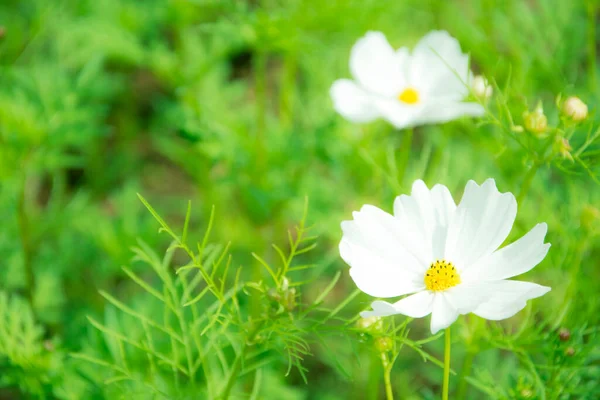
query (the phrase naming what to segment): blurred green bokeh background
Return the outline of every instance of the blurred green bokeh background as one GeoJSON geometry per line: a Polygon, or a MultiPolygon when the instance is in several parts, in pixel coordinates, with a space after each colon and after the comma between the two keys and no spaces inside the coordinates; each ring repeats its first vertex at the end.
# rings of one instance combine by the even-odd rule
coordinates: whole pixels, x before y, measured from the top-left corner
{"type": "MultiPolygon", "coordinates": [[[[474,354],[473,385],[463,390],[454,376],[454,389],[468,398],[598,399],[600,351],[597,346],[599,257],[598,226],[600,147],[594,136],[600,122],[596,111],[600,93],[597,54],[600,38],[595,26],[600,22],[599,1],[365,0],[299,1],[106,0],[84,1],[3,0],[0,7],[0,286],[0,336],[11,337],[29,331],[22,339],[0,342],[0,398],[153,398],[133,391],[125,382],[104,386],[105,377],[67,354],[82,351],[110,354],[100,335],[86,320],[87,314],[116,325],[116,313],[98,293],[101,289],[129,302],[138,312],[150,307],[147,294],[132,283],[120,267],[131,264],[132,248],[140,237],[161,255],[170,243],[135,194],[140,192],[178,232],[183,227],[188,199],[193,208],[189,231],[191,241],[201,240],[213,205],[216,210],[212,241],[229,243],[235,266],[241,266],[243,280],[259,279],[252,251],[271,261],[277,256],[270,244],[287,245],[287,231],[300,221],[306,196],[309,200],[308,222],[319,236],[317,249],[303,257],[317,266],[295,278],[309,281],[298,295],[308,305],[340,270],[343,274],[324,304],[333,309],[356,290],[336,249],[341,235],[339,223],[366,202],[390,211],[395,196],[409,191],[414,178],[447,185],[458,200],[467,179],[495,178],[501,191],[526,192],[510,239],[518,238],[538,222],[547,222],[552,249],[545,261],[524,279],[552,286],[553,291],[507,322],[486,326],[483,321],[463,318],[456,325],[454,364],[457,373],[468,354],[474,354]],[[349,76],[348,56],[353,43],[368,30],[382,30],[394,47],[411,46],[432,29],[448,30],[471,56],[472,69],[498,84],[489,106],[498,123],[463,119],[446,124],[416,128],[411,148],[402,147],[402,135],[382,121],[360,126],[344,121],[333,109],[328,90],[334,80],[349,76]],[[536,138],[510,131],[510,124],[523,125],[522,113],[542,101],[551,126],[561,124],[555,100],[558,95],[577,95],[589,105],[590,116],[583,125],[567,127],[577,160],[541,159],[543,145],[536,138]],[[555,331],[564,326],[572,332],[568,344],[559,340],[555,331]],[[404,156],[409,158],[403,178],[397,172],[404,156]],[[14,314],[29,315],[32,303],[31,322],[19,322],[14,314]],[[16,354],[14,347],[28,348],[29,354],[16,354]],[[533,164],[536,173],[527,184],[533,164]]],[[[370,342],[353,331],[338,329],[338,338],[327,345],[315,344],[306,360],[308,385],[293,370],[287,378],[285,356],[265,365],[257,399],[383,399],[381,372],[370,342]]],[[[399,399],[437,398],[442,370],[403,346],[391,376],[399,399]]],[[[349,320],[372,301],[361,293],[343,312],[349,320]]],[[[410,336],[415,340],[429,337],[427,320],[412,321],[410,336]]],[[[253,377],[240,377],[239,398],[250,398],[253,377]]],[[[423,347],[437,358],[442,358],[440,340],[423,347]]],[[[152,282],[146,266],[134,263],[131,268],[152,282]]]]}

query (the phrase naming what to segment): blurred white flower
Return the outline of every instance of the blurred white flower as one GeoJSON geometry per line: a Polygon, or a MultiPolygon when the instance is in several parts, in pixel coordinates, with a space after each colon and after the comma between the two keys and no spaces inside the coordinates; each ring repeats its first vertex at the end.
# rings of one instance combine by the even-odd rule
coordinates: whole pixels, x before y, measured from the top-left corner
{"type": "Polygon", "coordinates": [[[469,70],[468,56],[462,52],[457,40],[444,31],[432,31],[422,38],[411,52],[405,47],[394,51],[382,32],[369,32],[353,46],[350,57],[350,70],[356,81],[345,79],[337,80],[332,86],[330,92],[336,111],[349,121],[360,123],[382,118],[399,129],[423,124],[442,123],[464,116],[480,116],[484,114],[484,108],[479,104],[462,102],[469,93],[468,83],[472,74],[469,70]]]}
{"type": "Polygon", "coordinates": [[[460,314],[472,313],[490,320],[499,320],[511,317],[526,306],[526,301],[546,294],[551,288],[532,283],[506,279],[529,271],[545,257],[551,244],[543,243],[548,228],[545,223],[538,224],[531,231],[515,242],[497,250],[509,234],[516,216],[517,206],[515,198],[511,193],[499,193],[493,179],[488,179],[480,186],[473,181],[468,181],[462,200],[457,207],[447,187],[437,184],[430,191],[422,180],[414,182],[410,196],[402,195],[395,199],[393,216],[371,205],[366,205],[353,214],[354,220],[342,222],[343,237],[340,244],[341,257],[351,266],[350,274],[357,286],[370,296],[386,298],[412,294],[392,304],[384,301],[373,301],[372,310],[360,313],[363,318],[399,314],[420,318],[431,314],[431,332],[435,333],[450,326],[460,314]]]}
{"type": "Polygon", "coordinates": [[[471,83],[471,87],[475,96],[483,101],[488,100],[492,96],[493,92],[493,88],[483,76],[478,75],[473,78],[471,83]]]}
{"type": "Polygon", "coordinates": [[[576,96],[570,96],[565,102],[562,109],[563,113],[574,121],[576,122],[580,122],[586,119],[588,114],[588,109],[587,105],[576,96]]]}

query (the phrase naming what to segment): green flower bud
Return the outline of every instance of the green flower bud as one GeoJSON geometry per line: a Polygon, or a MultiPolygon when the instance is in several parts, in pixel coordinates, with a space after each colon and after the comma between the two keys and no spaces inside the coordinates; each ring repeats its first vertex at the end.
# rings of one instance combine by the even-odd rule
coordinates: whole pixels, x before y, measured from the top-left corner
{"type": "Polygon", "coordinates": [[[565,350],[564,354],[569,357],[570,357],[574,356],[576,352],[574,348],[573,347],[569,347],[565,350]]]}
{"type": "Polygon", "coordinates": [[[358,320],[356,324],[358,329],[368,333],[376,335],[383,333],[383,321],[381,317],[369,317],[365,318],[362,318],[358,320]]]}
{"type": "Polygon", "coordinates": [[[533,397],[534,393],[530,388],[524,388],[520,390],[520,395],[524,398],[526,399],[531,398],[533,397]]]}
{"type": "Polygon", "coordinates": [[[563,137],[557,136],[553,145],[553,150],[554,148],[555,153],[559,154],[562,158],[567,159],[568,159],[573,162],[573,158],[571,154],[572,147],[567,139],[563,137]]]}
{"type": "Polygon", "coordinates": [[[393,348],[393,344],[394,344],[392,339],[388,337],[380,337],[375,340],[375,346],[377,350],[381,353],[387,352],[392,350],[393,348]]]}
{"type": "Polygon", "coordinates": [[[272,300],[276,302],[278,302],[281,300],[281,296],[275,288],[270,288],[267,293],[267,296],[272,300]]]}
{"type": "Polygon", "coordinates": [[[287,290],[286,290],[283,294],[282,302],[281,303],[286,310],[289,311],[293,311],[297,305],[296,300],[296,290],[295,288],[291,288],[287,290]]]}
{"type": "Polygon", "coordinates": [[[542,106],[541,101],[533,112],[524,112],[524,121],[525,129],[529,132],[540,138],[545,136],[544,134],[548,128],[548,124],[547,117],[544,115],[542,106]]]}

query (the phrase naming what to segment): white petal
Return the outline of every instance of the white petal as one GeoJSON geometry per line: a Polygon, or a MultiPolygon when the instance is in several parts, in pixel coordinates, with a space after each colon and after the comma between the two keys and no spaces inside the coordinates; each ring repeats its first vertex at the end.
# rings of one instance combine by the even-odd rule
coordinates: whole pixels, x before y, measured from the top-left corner
{"type": "Polygon", "coordinates": [[[446,298],[445,293],[436,293],[434,296],[430,329],[432,334],[434,334],[441,330],[450,326],[457,318],[459,314],[452,304],[446,298]]]}
{"type": "Polygon", "coordinates": [[[371,98],[370,95],[352,81],[345,79],[341,79],[334,82],[330,90],[330,94],[334,105],[334,109],[341,115],[349,121],[358,123],[369,122],[379,117],[379,112],[371,98]]]}
{"type": "Polygon", "coordinates": [[[398,219],[393,216],[374,206],[368,205],[364,205],[359,212],[353,212],[354,222],[362,234],[363,240],[367,247],[379,252],[382,256],[396,263],[401,268],[419,274],[419,279],[423,279],[422,275],[428,267],[428,263],[423,261],[417,257],[410,247],[412,243],[407,240],[411,233],[398,219]]]}
{"type": "Polygon", "coordinates": [[[360,211],[354,213],[354,221],[346,221],[342,223],[343,236],[340,246],[340,253],[343,259],[352,267],[350,271],[351,276],[359,288],[365,293],[378,297],[392,297],[415,292],[424,288],[423,273],[425,269],[403,246],[398,233],[401,229],[400,225],[394,217],[373,206],[366,205],[360,211]]]}
{"type": "Polygon", "coordinates": [[[395,96],[402,85],[404,80],[399,63],[401,60],[388,42],[384,34],[380,32],[373,32],[371,31],[356,42],[352,49],[350,59],[350,68],[353,75],[356,79],[365,89],[382,96],[395,96]]]}
{"type": "Polygon", "coordinates": [[[419,86],[425,89],[428,95],[435,97],[442,97],[459,101],[467,95],[469,91],[467,84],[469,76],[468,56],[462,53],[459,42],[445,31],[432,31],[423,37],[415,47],[412,55],[409,78],[413,82],[419,82],[419,86]]]}
{"type": "Polygon", "coordinates": [[[473,313],[483,318],[490,320],[501,320],[511,317],[521,310],[526,306],[526,301],[543,295],[551,290],[551,288],[528,282],[506,280],[501,281],[490,282],[490,288],[489,299],[474,310],[473,313]]]}
{"type": "Polygon", "coordinates": [[[497,190],[494,179],[488,179],[480,186],[473,181],[468,182],[463,196],[454,214],[453,222],[449,226],[445,252],[445,259],[454,263],[461,274],[473,265],[478,260],[491,254],[507,237],[512,227],[517,211],[516,198],[510,193],[501,193],[497,190]]]}
{"type": "Polygon", "coordinates": [[[374,104],[380,115],[397,129],[402,129],[414,126],[419,124],[418,120],[423,108],[421,105],[407,105],[401,102],[394,97],[390,98],[380,98],[374,99],[374,104]]]}
{"type": "Polygon", "coordinates": [[[479,282],[475,283],[462,283],[446,290],[444,293],[447,299],[461,315],[467,314],[474,311],[479,306],[489,300],[489,284],[486,282],[479,282]]]}
{"type": "Polygon", "coordinates": [[[434,295],[428,291],[421,291],[421,292],[408,296],[393,304],[383,301],[376,301],[372,303],[373,311],[366,311],[359,314],[364,318],[372,316],[386,316],[400,314],[415,318],[421,318],[431,313],[433,304],[434,295]]]}
{"type": "Polygon", "coordinates": [[[407,249],[427,267],[434,261],[442,256],[448,224],[456,207],[448,190],[442,185],[437,185],[430,191],[422,180],[418,180],[414,182],[410,196],[402,195],[396,198],[394,204],[394,214],[404,228],[404,242],[407,249]]]}
{"type": "Polygon", "coordinates": [[[480,117],[485,114],[485,110],[482,105],[475,103],[447,102],[435,102],[427,104],[418,119],[418,124],[428,124],[443,123],[463,117],[480,117]]]}
{"type": "Polygon", "coordinates": [[[401,73],[405,77],[408,72],[408,68],[410,67],[410,58],[411,60],[410,50],[406,47],[402,47],[397,50],[395,55],[396,57],[396,61],[397,65],[399,65],[401,73]]]}
{"type": "Polygon", "coordinates": [[[414,318],[421,318],[431,313],[432,311],[434,295],[430,291],[426,290],[406,297],[393,304],[398,313],[414,318]]]}
{"type": "Polygon", "coordinates": [[[394,315],[399,313],[394,309],[393,304],[383,301],[378,300],[373,302],[371,306],[372,306],[373,310],[369,311],[364,311],[360,313],[361,318],[377,317],[381,317],[394,315]]]}
{"type": "Polygon", "coordinates": [[[433,207],[434,215],[433,240],[432,245],[433,256],[434,260],[442,259],[445,253],[445,247],[448,228],[449,225],[456,209],[456,205],[447,187],[438,183],[432,189],[430,193],[433,207]]]}
{"type": "Polygon", "coordinates": [[[466,281],[473,281],[477,280],[492,281],[505,279],[519,275],[530,270],[543,260],[550,248],[550,244],[544,244],[544,238],[547,232],[547,226],[544,222],[537,225],[528,233],[518,240],[486,257],[482,258],[474,265],[463,273],[460,277],[466,281]]]}

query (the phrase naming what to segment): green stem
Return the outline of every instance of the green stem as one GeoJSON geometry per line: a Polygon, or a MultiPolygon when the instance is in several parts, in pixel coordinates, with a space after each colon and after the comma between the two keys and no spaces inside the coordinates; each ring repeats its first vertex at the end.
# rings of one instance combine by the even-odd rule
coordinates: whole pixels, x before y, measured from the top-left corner
{"type": "Polygon", "coordinates": [[[413,136],[413,128],[407,128],[404,133],[401,144],[399,150],[400,154],[398,162],[398,182],[401,186],[403,183],[405,174],[408,164],[410,156],[412,140],[413,136]]]}
{"type": "Polygon", "coordinates": [[[218,399],[224,400],[228,399],[239,374],[242,364],[246,356],[247,351],[251,346],[262,326],[264,322],[260,322],[255,325],[249,333],[240,352],[237,355],[232,366],[231,365],[229,376],[222,392],[218,399]]]}
{"type": "Polygon", "coordinates": [[[442,400],[448,400],[449,388],[450,363],[451,338],[450,335],[450,326],[445,331],[445,342],[444,365],[443,385],[443,389],[442,400]]]}
{"type": "Polygon", "coordinates": [[[391,381],[391,372],[392,366],[385,352],[381,352],[381,357],[383,368],[385,388],[386,390],[386,400],[392,400],[394,399],[391,381]]]}
{"type": "Polygon", "coordinates": [[[19,196],[17,207],[17,215],[19,228],[19,232],[23,255],[23,261],[26,277],[27,293],[27,297],[31,306],[32,310],[34,310],[35,277],[32,263],[33,247],[31,241],[29,229],[29,222],[27,217],[26,204],[26,175],[23,176],[22,187],[19,196]]]}
{"type": "MultiPolygon", "coordinates": [[[[432,148],[431,155],[427,161],[425,172],[426,181],[434,177],[438,179],[441,177],[437,173],[440,169],[440,165],[442,164],[443,158],[447,153],[445,150],[447,146],[447,139],[446,135],[442,135],[441,139],[435,138],[439,140],[438,144],[434,139],[430,138],[434,135],[427,135],[430,142],[432,148]]],[[[442,168],[441,171],[445,171],[442,168]]]]}
{"type": "Polygon", "coordinates": [[[520,204],[529,190],[533,179],[539,168],[540,165],[537,161],[529,170],[525,176],[518,196],[517,199],[517,204],[520,204]]]}
{"type": "Polygon", "coordinates": [[[279,112],[281,125],[284,129],[288,129],[292,124],[292,116],[293,102],[295,91],[295,87],[297,71],[297,65],[295,53],[291,53],[286,55],[284,62],[280,88],[280,108],[279,112]]]}
{"type": "Polygon", "coordinates": [[[597,6],[595,1],[589,0],[587,3],[588,29],[588,33],[587,37],[588,41],[588,64],[590,81],[589,82],[591,89],[595,91],[597,88],[597,82],[596,47],[597,43],[596,38],[596,22],[597,6]]]}
{"type": "Polygon", "coordinates": [[[459,385],[457,389],[455,398],[461,399],[465,398],[467,387],[467,380],[465,379],[469,374],[471,370],[474,359],[476,353],[470,349],[468,349],[464,360],[459,379],[459,385]]]}
{"type": "Polygon", "coordinates": [[[254,64],[254,77],[256,104],[256,130],[255,155],[257,158],[257,164],[262,171],[262,166],[266,165],[267,161],[265,158],[266,154],[265,149],[265,140],[264,135],[266,127],[267,95],[267,86],[266,82],[267,68],[267,55],[262,52],[258,52],[255,57],[254,64]]]}

